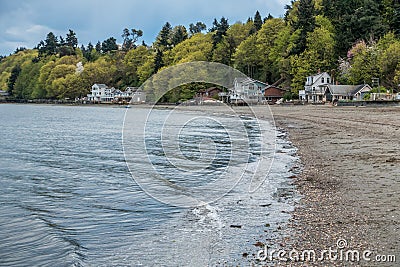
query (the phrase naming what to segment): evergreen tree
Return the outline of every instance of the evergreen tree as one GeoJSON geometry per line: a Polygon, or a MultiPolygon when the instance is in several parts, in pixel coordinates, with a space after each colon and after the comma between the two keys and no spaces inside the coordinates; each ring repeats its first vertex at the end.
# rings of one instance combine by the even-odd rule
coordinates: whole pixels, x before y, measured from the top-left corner
{"type": "Polygon", "coordinates": [[[51,32],[49,32],[44,42],[44,49],[45,53],[50,55],[54,55],[57,53],[58,41],[57,37],[51,32]]]}
{"type": "Polygon", "coordinates": [[[94,48],[91,42],[89,42],[87,46],[87,51],[91,52],[93,49],[94,48]]]}
{"type": "Polygon", "coordinates": [[[171,43],[170,43],[172,28],[170,23],[168,22],[166,22],[164,26],[162,28],[157,37],[156,44],[157,48],[162,51],[164,51],[171,48],[170,47],[171,43]]]}
{"type": "Polygon", "coordinates": [[[59,46],[63,46],[67,44],[66,43],[63,37],[61,36],[59,36],[59,41],[60,39],[59,44],[59,46]]]}
{"type": "Polygon", "coordinates": [[[99,40],[98,42],[97,42],[95,47],[96,51],[100,53],[101,51],[101,44],[99,40]]]}
{"type": "Polygon", "coordinates": [[[400,1],[398,0],[393,0],[393,12],[390,20],[389,21],[390,30],[394,32],[397,36],[400,36],[400,1]]]}
{"type": "Polygon", "coordinates": [[[163,59],[163,52],[159,49],[157,49],[156,54],[154,60],[154,73],[157,73],[158,70],[164,66],[163,59]]]}
{"type": "Polygon", "coordinates": [[[262,20],[261,16],[258,10],[257,10],[254,17],[254,26],[256,31],[259,31],[261,28],[263,23],[262,20]]]}
{"type": "Polygon", "coordinates": [[[188,36],[187,31],[185,27],[181,25],[178,25],[173,28],[171,36],[171,44],[173,47],[180,43],[188,38],[188,36]]]}
{"type": "Polygon", "coordinates": [[[385,10],[387,0],[383,0],[383,6],[381,0],[377,1],[371,0],[365,0],[361,1],[357,0],[322,0],[322,13],[332,21],[335,28],[336,52],[339,56],[344,57],[355,42],[362,40],[376,39],[384,35],[391,26],[387,19],[390,17],[392,4],[396,1],[390,0],[390,8],[385,10]],[[386,24],[384,23],[384,19],[386,20],[386,24]],[[382,13],[385,15],[382,17],[382,13]]]}
{"type": "Polygon", "coordinates": [[[314,4],[312,0],[300,0],[297,12],[297,20],[294,24],[293,27],[295,31],[298,30],[300,31],[299,39],[296,45],[291,52],[294,54],[298,54],[302,52],[306,49],[306,44],[307,34],[313,31],[315,27],[315,11],[314,4]]]}
{"type": "Polygon", "coordinates": [[[18,65],[17,65],[12,68],[10,77],[8,79],[7,83],[8,93],[11,95],[13,95],[14,87],[16,81],[21,71],[21,67],[18,65]]]}
{"type": "Polygon", "coordinates": [[[118,46],[114,37],[111,37],[102,42],[101,46],[101,50],[104,54],[105,53],[115,50],[118,50],[118,46]]]}
{"type": "Polygon", "coordinates": [[[78,40],[76,36],[76,33],[70,29],[69,30],[69,31],[66,36],[66,45],[70,47],[75,48],[78,46],[78,40]]]}
{"type": "Polygon", "coordinates": [[[15,51],[14,50],[14,54],[16,54],[21,51],[25,51],[28,49],[24,47],[17,47],[15,51]]]}
{"type": "Polygon", "coordinates": [[[218,23],[217,19],[214,19],[213,26],[210,30],[210,32],[214,32],[213,37],[213,45],[214,47],[223,40],[223,36],[225,36],[229,26],[228,20],[223,17],[222,17],[218,23]]]}

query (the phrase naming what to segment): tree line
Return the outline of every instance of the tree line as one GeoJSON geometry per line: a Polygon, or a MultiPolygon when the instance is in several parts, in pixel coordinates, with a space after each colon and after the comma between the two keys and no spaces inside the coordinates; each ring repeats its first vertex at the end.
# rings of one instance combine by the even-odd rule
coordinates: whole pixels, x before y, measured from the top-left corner
{"type": "MultiPolygon", "coordinates": [[[[119,45],[113,36],[101,42],[78,46],[78,38],[73,30],[69,30],[65,37],[57,36],[50,32],[34,49],[18,48],[13,55],[0,58],[0,89],[7,90],[14,98],[25,99],[46,98],[57,99],[83,97],[88,93],[93,83],[103,83],[122,89],[128,86],[139,86],[151,76],[166,67],[181,63],[193,61],[210,61],[222,63],[233,67],[253,78],[270,84],[274,83],[291,90],[293,98],[303,88],[305,77],[320,70],[329,72],[337,82],[344,84],[370,83],[373,77],[379,77],[382,87],[398,91],[400,82],[400,0],[295,0],[286,6],[285,16],[277,19],[268,14],[264,19],[258,11],[246,21],[232,24],[224,17],[214,20],[209,28],[202,22],[195,22],[186,27],[182,25],[172,26],[168,21],[163,25],[153,43],[149,45],[140,40],[143,35],[143,30],[123,28],[121,35],[123,42],[119,45]]],[[[166,101],[177,101],[190,98],[202,85],[185,85],[168,95],[166,101]]]]}

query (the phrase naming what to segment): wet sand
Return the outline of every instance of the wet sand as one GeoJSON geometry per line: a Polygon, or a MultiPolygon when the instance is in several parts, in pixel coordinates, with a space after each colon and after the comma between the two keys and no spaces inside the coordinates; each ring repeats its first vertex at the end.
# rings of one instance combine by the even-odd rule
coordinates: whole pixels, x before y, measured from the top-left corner
{"type": "MultiPolygon", "coordinates": [[[[362,251],[367,249],[372,251],[371,260],[377,255],[395,255],[398,263],[385,263],[360,261],[356,264],[363,266],[398,266],[400,259],[400,107],[334,107],[327,105],[323,106],[271,106],[276,125],[288,131],[290,141],[296,146],[303,166],[303,171],[294,181],[303,197],[294,212],[289,227],[295,232],[282,241],[281,247],[295,248],[297,250],[311,249],[319,251],[330,248],[336,249],[338,239],[346,239],[348,246],[344,249],[356,249],[362,251]]],[[[315,262],[312,266],[349,266],[348,262],[340,261],[328,262],[315,262]]],[[[292,266],[302,266],[301,262],[292,266]]]]}

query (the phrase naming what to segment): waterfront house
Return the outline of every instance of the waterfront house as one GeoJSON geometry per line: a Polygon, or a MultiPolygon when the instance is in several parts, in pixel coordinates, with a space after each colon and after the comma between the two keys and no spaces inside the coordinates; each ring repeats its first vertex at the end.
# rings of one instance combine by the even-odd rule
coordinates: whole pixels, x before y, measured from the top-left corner
{"type": "Polygon", "coordinates": [[[89,101],[94,102],[99,102],[97,103],[104,102],[109,103],[113,101],[114,99],[115,88],[114,87],[110,88],[107,85],[103,84],[94,84],[91,89],[91,94],[88,94],[87,97],[89,101]]]}
{"type": "Polygon", "coordinates": [[[246,78],[235,78],[234,83],[234,87],[229,89],[229,102],[236,105],[243,104],[256,104],[265,100],[263,93],[267,85],[267,84],[257,80],[248,77],[246,78]]]}
{"type": "Polygon", "coordinates": [[[278,100],[282,98],[286,92],[287,91],[283,89],[273,85],[268,85],[264,90],[264,94],[265,100],[270,103],[274,103],[278,100]]]}
{"type": "Polygon", "coordinates": [[[87,99],[92,102],[103,103],[122,103],[126,102],[137,103],[144,103],[146,100],[146,95],[144,91],[139,88],[135,87],[128,87],[123,91],[113,88],[115,87],[110,88],[104,84],[94,84],[91,90],[91,94],[87,94],[87,99]]]}
{"type": "Polygon", "coordinates": [[[319,72],[316,74],[308,76],[305,83],[304,90],[300,90],[299,92],[299,96],[300,100],[307,102],[324,102],[325,90],[323,87],[328,85],[333,84],[333,82],[331,76],[326,72],[319,72]]]}

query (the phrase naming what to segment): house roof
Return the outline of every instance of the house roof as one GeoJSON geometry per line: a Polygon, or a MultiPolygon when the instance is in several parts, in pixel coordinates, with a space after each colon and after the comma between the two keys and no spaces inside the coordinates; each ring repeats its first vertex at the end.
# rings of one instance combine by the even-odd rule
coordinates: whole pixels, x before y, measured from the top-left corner
{"type": "Polygon", "coordinates": [[[239,77],[235,78],[235,81],[241,83],[248,81],[251,81],[252,79],[248,77],[239,77]]]}
{"type": "Polygon", "coordinates": [[[366,87],[370,88],[368,84],[363,84],[359,85],[327,85],[328,89],[329,89],[331,94],[334,95],[343,95],[345,96],[354,95],[366,87]]]}
{"type": "Polygon", "coordinates": [[[287,90],[273,85],[269,85],[264,89],[267,90],[273,88],[283,91],[287,91],[287,90]]]}
{"type": "Polygon", "coordinates": [[[259,83],[265,86],[269,85],[265,83],[258,80],[253,79],[249,77],[244,77],[246,78],[238,77],[240,78],[235,78],[235,80],[239,83],[245,84],[254,83],[259,83]]]}
{"type": "Polygon", "coordinates": [[[313,75],[311,75],[306,78],[311,77],[313,77],[312,82],[309,82],[308,78],[305,85],[308,86],[309,86],[316,83],[324,74],[327,74],[330,78],[330,75],[326,72],[320,72],[322,73],[318,73],[313,75]]]}
{"type": "Polygon", "coordinates": [[[103,84],[97,84],[97,83],[92,86],[95,86],[96,85],[100,88],[107,88],[107,85],[103,84]]]}

